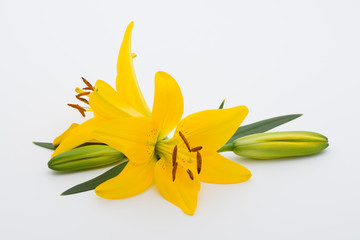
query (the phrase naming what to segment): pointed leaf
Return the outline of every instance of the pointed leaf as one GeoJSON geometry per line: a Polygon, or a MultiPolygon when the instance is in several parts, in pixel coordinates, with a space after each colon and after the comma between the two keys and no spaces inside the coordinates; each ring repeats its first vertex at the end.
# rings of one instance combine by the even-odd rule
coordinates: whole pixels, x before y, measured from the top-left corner
{"type": "Polygon", "coordinates": [[[53,150],[57,149],[56,148],[52,143],[44,142],[33,142],[35,145],[45,148],[53,150]]]}
{"type": "Polygon", "coordinates": [[[219,107],[219,109],[223,109],[225,101],[225,99],[224,99],[219,107]]]}
{"type": "Polygon", "coordinates": [[[128,161],[129,160],[127,160],[114,167],[102,174],[90,180],[77,185],[67,190],[60,195],[69,195],[77,193],[79,193],[95,189],[97,186],[106,181],[116,176],[123,170],[126,165],[128,161]]]}
{"type": "Polygon", "coordinates": [[[238,138],[249,135],[257,133],[262,133],[274,128],[278,126],[293,120],[303,115],[301,114],[293,114],[289,115],[286,115],[272,118],[264,120],[247,125],[239,127],[235,134],[231,137],[227,143],[228,144],[232,143],[232,142],[238,138]]]}

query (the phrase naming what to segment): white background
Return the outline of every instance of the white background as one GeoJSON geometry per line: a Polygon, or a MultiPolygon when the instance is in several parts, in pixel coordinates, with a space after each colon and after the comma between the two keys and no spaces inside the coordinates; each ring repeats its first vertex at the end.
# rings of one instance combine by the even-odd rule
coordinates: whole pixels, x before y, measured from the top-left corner
{"type": "Polygon", "coordinates": [[[0,70],[1,92],[0,96],[1,124],[0,149],[1,168],[0,217],[0,239],[248,239],[359,239],[359,176],[360,172],[359,139],[360,19],[360,2],[344,0],[260,1],[133,1],[0,1],[0,70]],[[65,105],[76,102],[74,88],[82,85],[80,75],[94,83],[98,78],[115,85],[117,55],[127,23],[133,20],[135,24],[133,33],[132,50],[139,55],[134,61],[139,83],[150,106],[153,98],[153,78],[156,71],[162,70],[171,74],[178,82],[183,92],[185,103],[185,115],[204,109],[217,108],[224,97],[227,107],[246,104],[250,112],[244,124],[276,116],[294,113],[304,113],[302,117],[274,130],[305,130],[319,132],[329,137],[330,147],[322,153],[310,157],[265,161],[246,160],[228,153],[229,158],[249,168],[254,175],[248,182],[234,185],[220,185],[202,184],[197,210],[194,216],[186,216],[181,210],[164,200],[154,187],[142,194],[129,199],[112,201],[99,198],[92,191],[76,195],[60,197],[60,193],[70,187],[100,174],[104,169],[78,173],[58,174],[46,168],[51,151],[34,146],[31,141],[50,141],[72,123],[84,120],[77,111],[65,105]]]}

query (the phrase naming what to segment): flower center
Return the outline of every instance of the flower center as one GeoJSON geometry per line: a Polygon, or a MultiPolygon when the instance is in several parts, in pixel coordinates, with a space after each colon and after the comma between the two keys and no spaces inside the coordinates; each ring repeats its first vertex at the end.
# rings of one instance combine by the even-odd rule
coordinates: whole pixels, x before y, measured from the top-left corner
{"type": "Polygon", "coordinates": [[[162,158],[167,159],[171,156],[173,170],[172,168],[172,180],[175,181],[176,177],[176,173],[178,169],[179,164],[186,170],[191,180],[194,180],[194,175],[190,168],[193,168],[192,164],[196,164],[196,170],[199,175],[201,171],[202,161],[202,157],[200,152],[203,147],[201,146],[191,147],[189,142],[183,133],[179,130],[179,135],[182,141],[178,144],[171,144],[171,141],[166,141],[162,140],[157,143],[155,149],[156,153],[162,158]],[[178,150],[178,145],[183,144],[186,146],[187,151],[182,150],[178,150]],[[193,156],[195,152],[196,156],[193,156]],[[196,162],[194,161],[196,158],[196,162]]]}

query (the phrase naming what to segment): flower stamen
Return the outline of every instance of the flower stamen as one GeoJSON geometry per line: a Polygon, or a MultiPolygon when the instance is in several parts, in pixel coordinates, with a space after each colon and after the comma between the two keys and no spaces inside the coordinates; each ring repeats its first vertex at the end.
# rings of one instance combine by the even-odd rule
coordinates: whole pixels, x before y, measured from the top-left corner
{"type": "Polygon", "coordinates": [[[178,162],[175,162],[172,172],[172,179],[174,183],[176,177],[176,173],[178,162]]]}
{"type": "Polygon", "coordinates": [[[197,152],[197,158],[196,156],[197,162],[197,171],[199,175],[201,171],[202,162],[202,158],[200,152],[197,152]]]}
{"type": "Polygon", "coordinates": [[[189,143],[185,137],[182,133],[183,132],[179,131],[179,134],[186,146],[189,152],[191,152],[190,144],[189,143]]]}
{"type": "Polygon", "coordinates": [[[81,77],[83,81],[83,82],[88,86],[82,89],[85,90],[90,90],[94,91],[96,89],[92,86],[93,85],[89,83],[85,78],[81,77]]]}
{"type": "Polygon", "coordinates": [[[191,148],[191,150],[189,151],[194,152],[199,152],[202,148],[202,146],[198,146],[198,147],[191,148]]]}
{"type": "Polygon", "coordinates": [[[191,180],[194,180],[194,176],[191,170],[189,169],[187,169],[187,172],[191,180]]]}
{"type": "Polygon", "coordinates": [[[83,117],[85,117],[85,114],[86,110],[82,107],[77,104],[69,104],[67,105],[76,109],[80,112],[83,117]]]}
{"type": "Polygon", "coordinates": [[[90,94],[90,92],[83,92],[76,95],[76,97],[77,99],[87,104],[89,104],[89,101],[83,98],[81,98],[81,96],[85,96],[90,94]]]}
{"type": "Polygon", "coordinates": [[[172,156],[172,159],[173,163],[172,161],[173,165],[172,166],[174,167],[176,163],[177,155],[177,145],[175,145],[172,156]]]}

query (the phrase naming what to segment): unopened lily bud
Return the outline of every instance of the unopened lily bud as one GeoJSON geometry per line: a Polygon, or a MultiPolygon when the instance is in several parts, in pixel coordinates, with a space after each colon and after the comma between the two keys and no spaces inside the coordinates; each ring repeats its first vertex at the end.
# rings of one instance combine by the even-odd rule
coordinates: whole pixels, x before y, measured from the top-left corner
{"type": "Polygon", "coordinates": [[[53,157],[48,163],[48,168],[58,171],[72,171],[81,170],[100,167],[116,163],[124,159],[125,158],[124,154],[109,146],[105,145],[89,145],[87,146],[79,147],[59,154],[53,157]]]}
{"type": "Polygon", "coordinates": [[[275,132],[254,134],[239,138],[233,142],[233,149],[234,153],[240,156],[256,159],[271,159],[287,157],[301,156],[313,154],[320,152],[328,146],[328,139],[324,136],[315,132],[297,131],[289,131],[287,132],[275,132]]]}

